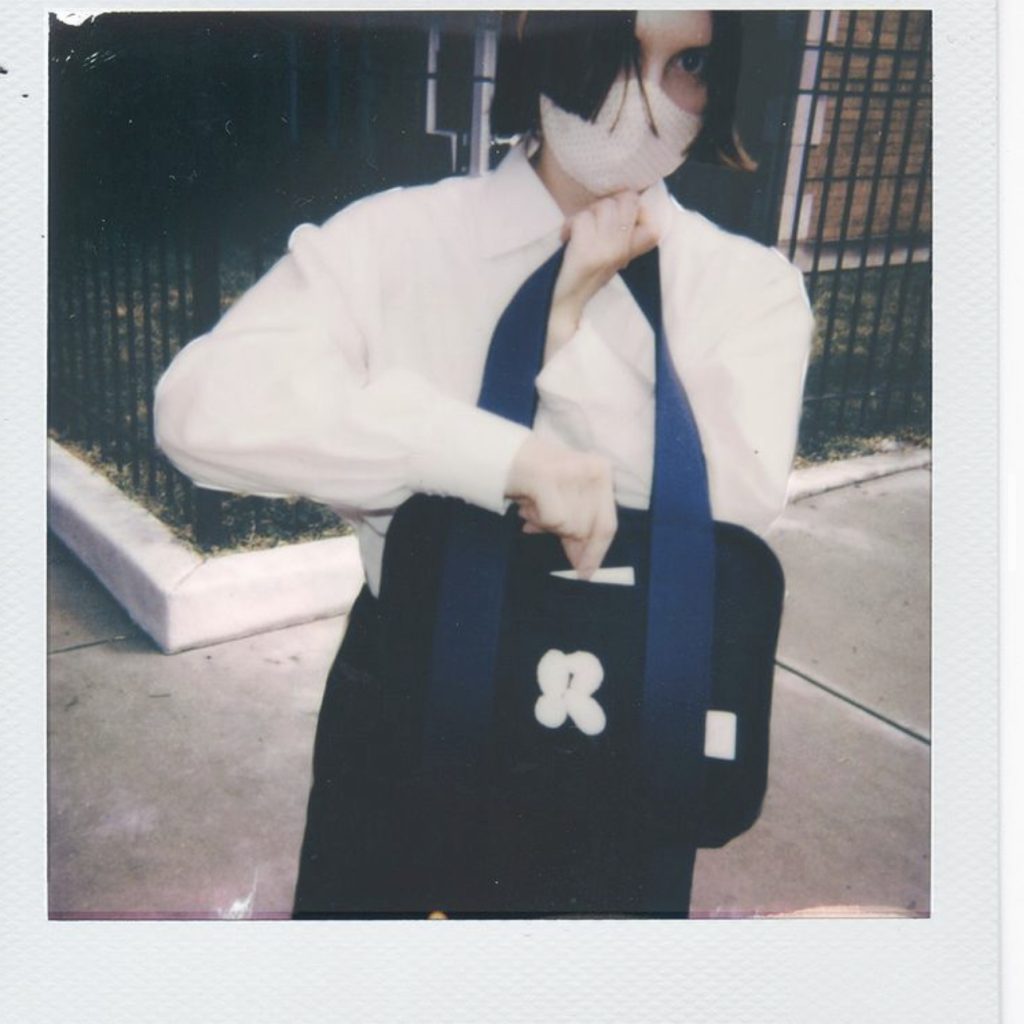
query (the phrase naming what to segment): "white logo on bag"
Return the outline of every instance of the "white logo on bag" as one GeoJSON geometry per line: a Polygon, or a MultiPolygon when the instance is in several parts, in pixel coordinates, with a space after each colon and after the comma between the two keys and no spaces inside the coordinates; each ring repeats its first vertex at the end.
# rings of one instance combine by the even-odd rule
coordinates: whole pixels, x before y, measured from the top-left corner
{"type": "Polygon", "coordinates": [[[605,729],[606,717],[603,710],[593,695],[603,682],[604,672],[600,661],[594,654],[584,651],[566,653],[552,648],[543,655],[537,666],[537,680],[542,694],[535,703],[535,717],[540,724],[552,729],[560,727],[569,717],[584,734],[592,736],[600,734],[605,729]]]}

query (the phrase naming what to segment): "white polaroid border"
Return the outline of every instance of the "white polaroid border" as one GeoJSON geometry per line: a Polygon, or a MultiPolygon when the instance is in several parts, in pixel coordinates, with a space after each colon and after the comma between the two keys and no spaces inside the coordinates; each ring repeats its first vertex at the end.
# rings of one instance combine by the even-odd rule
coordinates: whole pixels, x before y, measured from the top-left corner
{"type": "Polygon", "coordinates": [[[1001,584],[1000,745],[1002,925],[1001,929],[1002,979],[1001,991],[1003,1019],[1009,1024],[1024,1020],[1024,901],[1024,801],[1019,797],[1024,787],[1024,745],[1019,741],[1024,724],[1024,637],[1019,626],[1024,620],[1024,573],[1020,547],[1024,541],[1022,491],[1024,476],[1024,420],[1020,398],[1024,375],[1024,361],[1019,340],[1024,334],[1024,307],[1020,294],[1020,283],[1024,278],[1024,255],[1018,242],[1024,223],[1024,197],[1019,186],[1020,169],[1024,164],[1024,134],[1016,127],[1024,101],[1024,64],[1019,59],[1019,45],[1024,36],[1024,4],[1002,0],[999,13],[999,104],[1000,124],[999,169],[1000,237],[999,260],[1001,360],[1000,367],[1000,466],[1001,488],[1000,521],[1001,584]]]}
{"type": "MultiPolygon", "coordinates": [[[[393,923],[277,922],[227,924],[172,922],[53,922],[47,921],[45,817],[45,381],[47,4],[1,0],[0,11],[0,163],[3,239],[0,276],[4,450],[0,734],[0,905],[4,910],[0,1012],[6,1019],[39,1022],[359,1020],[529,1021],[739,1021],[761,1024],[995,1022],[998,1018],[999,921],[997,783],[998,649],[996,147],[996,10],[994,0],[806,5],[934,10],[934,156],[933,835],[932,917],[921,920],[817,920],[393,923]]],[[[136,0],[121,9],[277,7],[287,3],[157,4],[136,0]]],[[[786,8],[784,2],[722,6],[786,8]]]]}

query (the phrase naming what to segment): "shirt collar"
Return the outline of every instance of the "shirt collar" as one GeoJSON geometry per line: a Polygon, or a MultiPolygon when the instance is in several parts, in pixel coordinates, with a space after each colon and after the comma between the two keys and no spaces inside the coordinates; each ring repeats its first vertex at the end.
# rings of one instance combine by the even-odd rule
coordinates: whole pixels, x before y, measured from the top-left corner
{"type": "Polygon", "coordinates": [[[477,221],[481,251],[485,257],[498,256],[559,233],[564,222],[563,214],[529,162],[527,144],[525,140],[514,146],[497,167],[482,178],[477,221]]]}
{"type": "MultiPolygon", "coordinates": [[[[495,257],[543,240],[556,241],[566,218],[529,162],[530,150],[528,140],[523,140],[511,149],[496,169],[481,178],[480,200],[477,216],[478,234],[481,252],[486,257],[495,257]]],[[[677,205],[662,180],[641,193],[641,200],[663,241],[671,227],[673,210],[677,205]]]]}

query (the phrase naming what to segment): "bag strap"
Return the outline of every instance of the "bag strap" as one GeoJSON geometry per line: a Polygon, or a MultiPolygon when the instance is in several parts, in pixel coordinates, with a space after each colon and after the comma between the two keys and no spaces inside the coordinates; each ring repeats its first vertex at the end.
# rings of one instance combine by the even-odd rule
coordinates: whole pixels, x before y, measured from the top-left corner
{"type": "MultiPolygon", "coordinates": [[[[633,261],[621,275],[655,332],[656,394],[654,462],[650,508],[651,542],[645,670],[642,715],[645,787],[658,807],[697,814],[703,787],[705,715],[710,702],[714,593],[714,536],[703,453],[694,416],[669,353],[663,324],[658,249],[633,261]]],[[[504,517],[458,501],[453,508],[443,559],[424,741],[424,759],[477,765],[493,712],[494,681],[509,551],[521,523],[513,508],[504,517]]],[[[553,291],[565,253],[561,248],[525,281],[504,311],[493,334],[478,402],[479,407],[528,426],[533,422],[537,400],[535,379],[541,368],[553,291]]]]}

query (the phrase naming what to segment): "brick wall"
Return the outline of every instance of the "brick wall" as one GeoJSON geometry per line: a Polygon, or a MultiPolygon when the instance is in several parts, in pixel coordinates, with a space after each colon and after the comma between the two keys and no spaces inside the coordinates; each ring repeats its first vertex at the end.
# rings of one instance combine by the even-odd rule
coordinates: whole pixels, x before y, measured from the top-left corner
{"type": "Polygon", "coordinates": [[[797,114],[780,237],[811,241],[818,237],[825,246],[841,241],[881,240],[890,235],[902,241],[928,239],[931,230],[930,169],[927,164],[931,124],[930,12],[832,11],[830,17],[818,11],[809,18],[807,54],[797,114]],[[802,210],[798,223],[794,216],[797,196],[802,210]]]}

